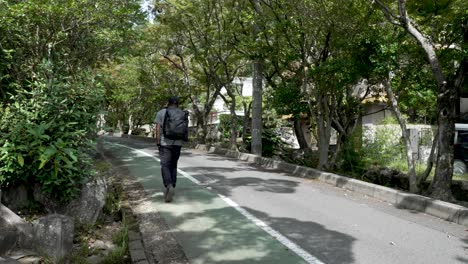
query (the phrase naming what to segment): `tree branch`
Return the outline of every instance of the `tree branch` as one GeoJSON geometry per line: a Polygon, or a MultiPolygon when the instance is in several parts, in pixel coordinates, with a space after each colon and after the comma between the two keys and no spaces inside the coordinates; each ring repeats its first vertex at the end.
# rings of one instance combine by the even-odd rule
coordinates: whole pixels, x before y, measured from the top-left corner
{"type": "Polygon", "coordinates": [[[395,15],[388,7],[379,0],[372,0],[371,3],[376,3],[380,8],[383,11],[384,15],[389,22],[394,25],[401,26],[403,25],[398,21],[400,20],[399,16],[395,15]]]}

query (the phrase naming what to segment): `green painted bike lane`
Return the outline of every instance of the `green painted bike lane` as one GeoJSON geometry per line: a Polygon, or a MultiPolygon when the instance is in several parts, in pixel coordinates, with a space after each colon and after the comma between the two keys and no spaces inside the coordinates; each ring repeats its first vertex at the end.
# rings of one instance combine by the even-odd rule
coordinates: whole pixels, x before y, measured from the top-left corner
{"type": "Polygon", "coordinates": [[[281,236],[275,238],[275,233],[267,232],[263,223],[250,219],[247,213],[228,198],[218,195],[204,186],[198,184],[197,180],[192,178],[184,172],[179,171],[175,196],[173,203],[165,203],[163,197],[163,185],[160,170],[159,161],[149,153],[122,145],[106,142],[103,147],[112,152],[113,156],[123,162],[132,176],[137,177],[139,182],[147,192],[152,193],[150,201],[154,204],[169,227],[172,233],[183,249],[190,262],[196,264],[223,263],[322,263],[304,252],[306,256],[300,256],[281,242],[281,236]]]}

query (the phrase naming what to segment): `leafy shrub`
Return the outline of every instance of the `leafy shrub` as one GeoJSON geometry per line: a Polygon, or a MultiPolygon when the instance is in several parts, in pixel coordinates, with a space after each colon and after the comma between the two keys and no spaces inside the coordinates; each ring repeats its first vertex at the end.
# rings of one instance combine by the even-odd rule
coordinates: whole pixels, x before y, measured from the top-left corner
{"type": "Polygon", "coordinates": [[[90,149],[94,133],[96,129],[96,114],[100,105],[102,94],[99,85],[85,74],[81,78],[73,80],[66,78],[54,79],[45,77],[36,81],[28,86],[28,90],[19,90],[16,95],[11,96],[9,104],[0,107],[0,187],[25,183],[29,186],[39,183],[43,191],[60,200],[66,200],[72,198],[77,192],[82,179],[89,174],[89,156],[85,151],[90,149]]]}
{"type": "MultiPolygon", "coordinates": [[[[280,150],[282,149],[283,143],[280,136],[272,130],[270,129],[264,129],[262,132],[262,156],[265,157],[272,157],[280,150]]],[[[247,150],[251,152],[251,144],[252,138],[249,134],[246,138],[247,150]]]]}
{"type": "MultiPolygon", "coordinates": [[[[232,124],[231,123],[231,115],[228,115],[224,114],[219,116],[220,123],[219,124],[218,129],[221,134],[221,139],[229,139],[230,137],[232,124]]],[[[243,122],[241,117],[237,117],[237,131],[240,132],[242,131],[242,124],[243,122]]]]}
{"type": "Polygon", "coordinates": [[[136,128],[132,130],[132,135],[141,136],[146,136],[147,134],[146,130],[143,128],[136,128]]]}
{"type": "Polygon", "coordinates": [[[343,144],[343,149],[339,158],[340,161],[339,172],[350,174],[352,176],[357,175],[361,175],[366,169],[367,164],[364,158],[365,153],[361,147],[357,147],[356,139],[354,135],[348,141],[343,144]]]}
{"type": "Polygon", "coordinates": [[[404,145],[401,141],[401,137],[399,127],[387,125],[378,126],[375,132],[373,139],[365,139],[363,146],[364,159],[370,164],[391,167],[390,164],[396,163],[400,163],[400,161],[405,159],[405,152],[404,145]]]}

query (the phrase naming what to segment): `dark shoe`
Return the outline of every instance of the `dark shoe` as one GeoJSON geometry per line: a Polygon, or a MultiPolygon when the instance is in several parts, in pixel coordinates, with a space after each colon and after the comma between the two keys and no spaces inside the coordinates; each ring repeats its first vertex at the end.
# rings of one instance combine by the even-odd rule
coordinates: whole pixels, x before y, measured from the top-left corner
{"type": "Polygon", "coordinates": [[[164,194],[164,200],[166,200],[167,199],[168,191],[169,190],[168,187],[165,187],[164,194]]]}
{"type": "Polygon", "coordinates": [[[165,202],[171,202],[173,198],[175,192],[173,186],[171,185],[167,187],[166,190],[165,198],[165,202]]]}

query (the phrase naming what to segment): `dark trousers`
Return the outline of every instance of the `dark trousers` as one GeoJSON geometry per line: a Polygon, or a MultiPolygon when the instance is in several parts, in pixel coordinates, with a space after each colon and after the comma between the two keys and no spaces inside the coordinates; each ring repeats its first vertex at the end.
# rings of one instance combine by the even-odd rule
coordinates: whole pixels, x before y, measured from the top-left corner
{"type": "Polygon", "coordinates": [[[161,170],[164,186],[167,187],[172,184],[175,188],[177,177],[177,165],[181,150],[181,146],[174,145],[170,145],[164,146],[161,145],[159,148],[159,154],[160,158],[161,170]]]}

